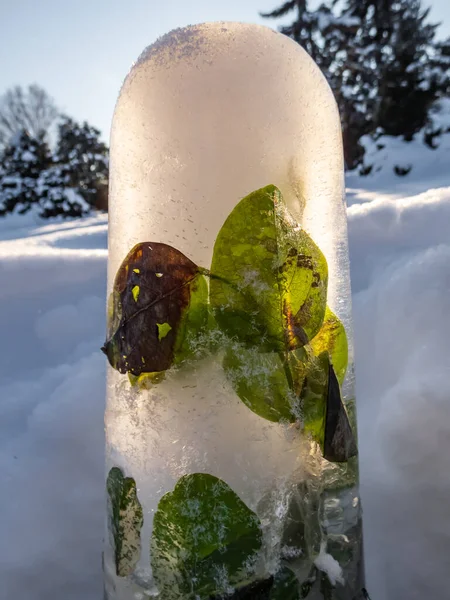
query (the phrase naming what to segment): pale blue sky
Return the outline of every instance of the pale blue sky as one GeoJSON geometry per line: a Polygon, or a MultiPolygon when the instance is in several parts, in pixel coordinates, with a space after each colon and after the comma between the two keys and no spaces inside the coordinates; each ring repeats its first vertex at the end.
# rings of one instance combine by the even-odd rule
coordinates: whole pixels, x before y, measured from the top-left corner
{"type": "MultiPolygon", "coordinates": [[[[158,37],[171,29],[193,23],[218,20],[257,22],[276,27],[276,23],[259,17],[258,11],[268,11],[281,4],[282,0],[50,0],[0,0],[0,93],[14,84],[28,85],[35,82],[45,87],[64,111],[78,119],[86,119],[101,130],[107,140],[115,100],[122,81],[132,63],[144,48],[158,37]]],[[[428,4],[432,6],[431,18],[442,22],[441,35],[450,35],[450,0],[431,0],[428,4]]]]}

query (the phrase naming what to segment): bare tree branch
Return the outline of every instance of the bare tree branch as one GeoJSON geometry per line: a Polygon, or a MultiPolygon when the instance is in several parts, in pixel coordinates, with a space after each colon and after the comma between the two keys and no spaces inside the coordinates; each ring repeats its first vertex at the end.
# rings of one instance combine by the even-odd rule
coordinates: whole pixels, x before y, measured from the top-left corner
{"type": "Polygon", "coordinates": [[[53,100],[44,89],[34,83],[24,90],[21,86],[16,86],[6,91],[0,98],[0,150],[6,146],[17,132],[25,130],[33,137],[37,139],[45,139],[49,129],[60,114],[53,100]]]}

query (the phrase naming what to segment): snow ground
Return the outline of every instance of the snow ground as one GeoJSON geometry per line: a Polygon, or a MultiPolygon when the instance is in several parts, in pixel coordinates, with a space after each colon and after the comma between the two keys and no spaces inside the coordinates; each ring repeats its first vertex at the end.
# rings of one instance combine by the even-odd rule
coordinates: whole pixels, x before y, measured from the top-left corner
{"type": "MultiPolygon", "coordinates": [[[[103,528],[103,418],[105,362],[99,348],[103,343],[107,222],[103,215],[74,222],[39,222],[33,215],[0,220],[0,328],[4,345],[0,365],[0,470],[2,474],[0,556],[0,600],[46,600],[98,600],[102,595],[101,556],[103,528]]],[[[450,526],[450,350],[450,188],[423,178],[404,195],[403,182],[376,186],[376,181],[352,177],[348,211],[355,325],[357,389],[363,502],[365,509],[366,555],[368,584],[373,600],[441,600],[448,589],[450,526]]]]}

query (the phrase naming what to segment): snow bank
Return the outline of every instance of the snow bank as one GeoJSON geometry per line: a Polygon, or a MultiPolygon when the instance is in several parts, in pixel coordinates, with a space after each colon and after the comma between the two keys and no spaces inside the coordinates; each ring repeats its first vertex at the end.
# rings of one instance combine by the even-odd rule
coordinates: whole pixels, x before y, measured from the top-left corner
{"type": "MultiPolygon", "coordinates": [[[[0,223],[0,324],[5,346],[0,367],[0,467],[2,473],[0,557],[0,599],[27,598],[33,599],[98,600],[102,587],[101,560],[103,525],[103,416],[105,361],[98,349],[103,342],[106,262],[106,219],[101,217],[61,223],[43,223],[25,215],[22,221],[12,219],[9,228],[0,223]]],[[[368,586],[374,600],[416,600],[444,598],[447,587],[447,549],[450,542],[450,476],[447,466],[450,461],[450,318],[450,187],[409,196],[354,190],[350,193],[349,230],[354,300],[357,384],[362,485],[365,516],[368,586]]],[[[339,573],[324,554],[317,560],[338,577],[339,573]]],[[[352,183],[360,189],[362,178],[352,183]]]]}
{"type": "Polygon", "coordinates": [[[20,380],[1,386],[1,443],[0,466],[2,474],[2,491],[0,503],[2,518],[2,535],[0,539],[1,583],[0,597],[5,600],[16,598],[73,600],[101,598],[101,543],[103,532],[102,512],[104,507],[103,469],[103,429],[104,361],[93,347],[98,346],[97,339],[83,358],[45,369],[31,380],[20,380]]]}
{"type": "Polygon", "coordinates": [[[349,231],[354,292],[355,347],[362,490],[365,514],[366,546],[366,562],[369,590],[375,600],[419,600],[440,598],[445,593],[448,574],[446,555],[450,537],[450,476],[447,466],[450,461],[450,349],[450,187],[396,201],[385,198],[349,208],[349,231]]]}
{"type": "Polygon", "coordinates": [[[2,475],[0,557],[0,599],[7,600],[23,597],[38,600],[57,598],[68,600],[88,600],[101,597],[101,544],[103,533],[104,488],[103,483],[103,407],[105,364],[98,347],[103,343],[106,264],[106,222],[104,217],[83,220],[81,228],[77,222],[42,224],[31,216],[24,216],[23,220],[8,218],[10,229],[3,227],[2,237],[9,239],[0,243],[0,328],[4,342],[0,372],[0,468],[2,475]],[[97,248],[93,248],[90,238],[95,234],[97,248]]]}
{"type": "Polygon", "coordinates": [[[414,196],[397,199],[385,194],[361,192],[364,202],[360,204],[354,204],[348,208],[349,243],[350,247],[353,293],[368,287],[369,283],[383,274],[388,266],[405,257],[414,255],[417,251],[441,244],[450,243],[450,199],[449,188],[437,188],[414,196]],[[375,198],[367,203],[367,196],[375,198]]]}

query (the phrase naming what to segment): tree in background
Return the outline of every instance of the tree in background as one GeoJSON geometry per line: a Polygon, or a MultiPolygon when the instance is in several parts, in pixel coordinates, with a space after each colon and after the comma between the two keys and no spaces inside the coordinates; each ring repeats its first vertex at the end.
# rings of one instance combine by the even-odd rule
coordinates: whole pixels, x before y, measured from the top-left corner
{"type": "Polygon", "coordinates": [[[274,11],[260,14],[266,18],[279,18],[293,11],[295,15],[295,19],[291,25],[280,26],[280,32],[290,37],[303,47],[325,73],[329,73],[334,58],[335,52],[340,50],[342,42],[355,33],[360,20],[344,13],[338,14],[333,10],[336,0],[321,4],[316,10],[310,10],[308,6],[308,0],[290,0],[274,11]],[[330,44],[324,45],[325,39],[330,44]]]}
{"type": "Polygon", "coordinates": [[[24,90],[20,85],[8,90],[0,97],[0,149],[4,149],[18,132],[24,131],[28,132],[31,137],[39,141],[44,140],[50,128],[55,122],[59,114],[59,112],[53,100],[44,89],[34,84],[24,90]]]}
{"type": "Polygon", "coordinates": [[[315,60],[327,78],[336,96],[342,120],[345,158],[348,169],[360,164],[364,152],[359,139],[365,134],[375,132],[403,136],[408,140],[427,124],[431,106],[448,88],[448,43],[435,43],[436,25],[427,24],[429,10],[422,10],[420,0],[329,0],[313,11],[309,10],[307,0],[291,0],[274,11],[263,16],[277,18],[295,12],[295,20],[292,25],[280,27],[281,31],[301,44],[315,60]]]}
{"type": "Polygon", "coordinates": [[[40,175],[51,165],[51,153],[46,143],[31,137],[26,131],[22,130],[15,135],[3,152],[0,186],[0,216],[10,212],[25,213],[34,205],[38,203],[40,198],[40,175]]]}
{"type": "MultiPolygon", "coordinates": [[[[434,56],[430,67],[438,78],[442,89],[442,97],[450,97],[450,37],[445,40],[440,41],[436,44],[437,50],[436,55],[434,56]]],[[[450,126],[441,122],[439,118],[439,105],[437,104],[431,107],[430,111],[431,117],[427,123],[424,132],[424,141],[430,148],[435,149],[438,145],[435,140],[445,133],[450,133],[450,126]]]]}
{"type": "Polygon", "coordinates": [[[423,11],[420,0],[406,0],[396,1],[378,0],[370,2],[366,1],[363,11],[360,0],[348,0],[350,14],[360,17],[364,43],[362,48],[370,48],[369,57],[376,67],[374,74],[377,78],[377,94],[371,106],[373,125],[389,135],[402,135],[408,140],[426,124],[430,108],[444,88],[443,84],[445,80],[443,71],[437,68],[439,59],[439,45],[434,42],[437,25],[427,23],[429,9],[423,11]]]}
{"type": "Polygon", "coordinates": [[[38,215],[43,218],[47,218],[59,216],[70,217],[80,217],[88,214],[92,208],[79,193],[77,189],[71,186],[71,177],[70,168],[68,165],[52,163],[49,167],[42,172],[40,177],[38,189],[39,190],[38,211],[38,215]]]}
{"type": "Polygon", "coordinates": [[[100,191],[108,184],[108,148],[100,139],[100,132],[86,123],[80,124],[65,116],[59,124],[56,148],[52,152],[43,139],[34,137],[28,132],[22,129],[13,137],[2,153],[0,164],[0,216],[11,212],[25,213],[35,206],[38,215],[44,218],[57,216],[72,217],[84,216],[96,206],[100,191]]]}
{"type": "Polygon", "coordinates": [[[109,174],[108,148],[100,139],[100,131],[85,122],[80,124],[68,117],[64,117],[58,128],[58,139],[54,162],[60,166],[64,165],[70,185],[90,206],[95,206],[100,189],[107,185],[109,174]]]}
{"type": "Polygon", "coordinates": [[[320,49],[317,43],[317,33],[321,31],[318,22],[318,17],[319,11],[310,11],[308,8],[308,0],[289,0],[280,7],[268,13],[260,13],[262,17],[269,18],[278,18],[284,16],[292,11],[295,11],[295,19],[292,24],[280,27],[280,32],[290,37],[302,46],[318,64],[322,56],[320,49]]]}

